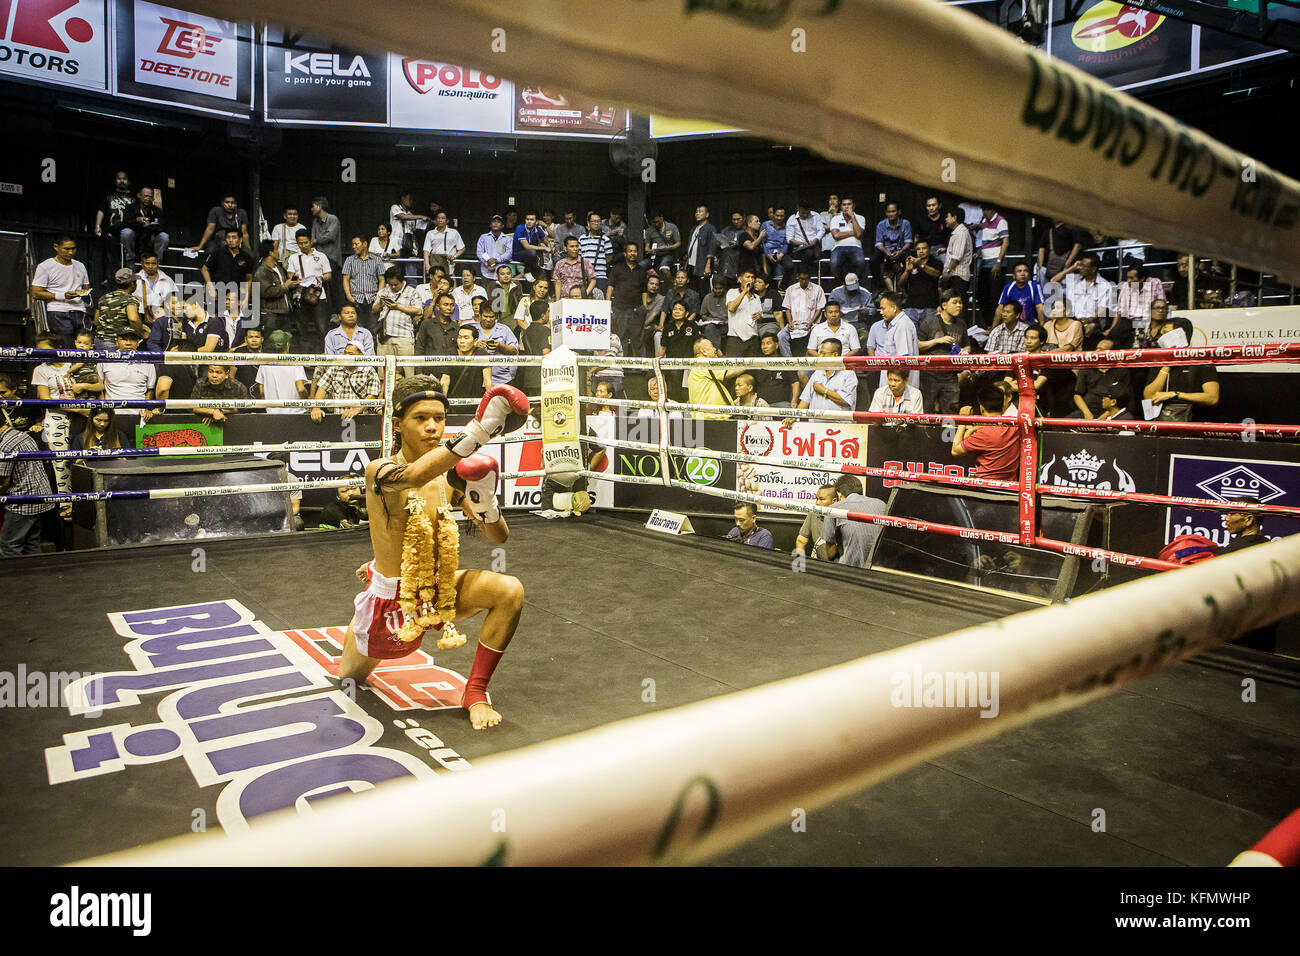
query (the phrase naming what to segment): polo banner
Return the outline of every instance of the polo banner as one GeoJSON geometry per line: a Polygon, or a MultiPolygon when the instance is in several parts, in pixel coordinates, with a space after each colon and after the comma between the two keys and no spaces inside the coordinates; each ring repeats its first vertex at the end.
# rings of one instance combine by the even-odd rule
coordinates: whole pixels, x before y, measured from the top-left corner
{"type": "Polygon", "coordinates": [[[292,31],[268,27],[265,48],[266,119],[282,122],[331,125],[336,124],[386,126],[388,117],[388,62],[385,54],[368,54],[292,31]]]}
{"type": "Polygon", "coordinates": [[[107,88],[107,20],[104,0],[0,0],[0,75],[101,91],[107,88]]]}
{"type": "Polygon", "coordinates": [[[510,83],[487,72],[434,61],[389,54],[389,69],[392,79],[389,96],[390,126],[463,132],[510,133],[512,128],[513,88],[510,83]]]}

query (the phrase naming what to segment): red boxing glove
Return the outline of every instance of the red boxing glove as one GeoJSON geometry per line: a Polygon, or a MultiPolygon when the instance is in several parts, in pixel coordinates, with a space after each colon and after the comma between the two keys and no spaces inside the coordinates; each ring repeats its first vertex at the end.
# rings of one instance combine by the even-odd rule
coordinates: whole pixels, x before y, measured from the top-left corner
{"type": "Polygon", "coordinates": [[[475,516],[489,525],[496,523],[500,517],[496,495],[499,472],[498,463],[491,457],[481,454],[474,454],[458,463],[447,475],[448,485],[465,495],[475,516]]]}
{"type": "Polygon", "coordinates": [[[468,423],[463,431],[452,439],[445,447],[460,458],[467,458],[496,437],[517,430],[526,422],[529,411],[529,400],[521,390],[509,385],[497,385],[487,390],[480,403],[474,419],[468,423]]]}

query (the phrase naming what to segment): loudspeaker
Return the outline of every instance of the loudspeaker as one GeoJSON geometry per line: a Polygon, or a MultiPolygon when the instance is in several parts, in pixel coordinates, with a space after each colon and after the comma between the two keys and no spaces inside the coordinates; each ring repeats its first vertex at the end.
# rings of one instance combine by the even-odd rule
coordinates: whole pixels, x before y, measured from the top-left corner
{"type": "MultiPolygon", "coordinates": [[[[174,541],[290,531],[292,511],[289,492],[269,493],[265,492],[166,499],[118,499],[74,504],[74,547],[81,548],[174,541]]],[[[227,459],[222,461],[165,459],[77,460],[71,469],[73,492],[87,492],[262,484],[289,481],[283,462],[256,458],[227,459]]]]}
{"type": "Polygon", "coordinates": [[[21,324],[23,314],[28,308],[27,237],[24,233],[0,232],[0,321],[11,323],[15,317],[21,324]]]}

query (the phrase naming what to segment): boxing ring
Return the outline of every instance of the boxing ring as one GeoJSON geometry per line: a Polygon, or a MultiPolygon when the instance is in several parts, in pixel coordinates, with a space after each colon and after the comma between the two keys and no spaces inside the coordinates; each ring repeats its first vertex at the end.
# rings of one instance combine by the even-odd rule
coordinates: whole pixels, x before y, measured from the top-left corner
{"type": "MultiPolygon", "coordinates": [[[[1051,752],[1077,739],[1064,710],[1113,748],[1135,722],[1163,739],[1135,792],[1165,803],[1204,770],[1203,740],[1248,753],[1258,775],[1211,785],[1238,791],[1236,818],[1192,851],[1166,834],[1129,834],[1097,853],[1079,844],[1080,861],[1226,863],[1289,811],[1300,761],[1280,728],[1257,741],[1241,727],[1207,728],[1224,715],[1200,712],[1195,746],[1152,728],[1188,726],[1170,716],[1209,675],[1221,693],[1263,664],[1216,657],[1215,646],[1300,609],[1300,542],[1293,538],[1192,567],[1045,538],[1034,525],[1036,500],[1071,489],[1039,488],[1031,452],[1023,453],[1021,482],[995,482],[843,465],[842,472],[1015,495],[1024,520],[1015,533],[953,527],[895,516],[849,514],[848,519],[1093,557],[1157,574],[1068,603],[1035,610],[1029,601],[829,566],[793,574],[789,557],[652,534],[611,516],[558,521],[510,514],[512,537],[503,555],[467,538],[465,566],[502,565],[523,580],[529,596],[519,634],[493,687],[507,724],[476,736],[445,699],[393,715],[381,700],[390,688],[369,685],[345,706],[329,683],[329,628],[346,623],[355,567],[369,554],[366,536],[348,532],[204,543],[216,576],[175,579],[190,544],[40,559],[10,576],[44,615],[20,623],[17,636],[47,648],[46,669],[87,670],[132,683],[113,644],[133,636],[123,613],[233,600],[322,700],[334,700],[371,738],[394,727],[436,735],[437,770],[385,781],[369,792],[265,814],[248,795],[256,780],[198,769],[213,757],[194,738],[151,754],[136,735],[182,734],[182,702],[204,683],[108,697],[100,676],[70,693],[59,733],[33,733],[20,710],[0,711],[13,740],[46,737],[44,753],[25,753],[31,787],[54,787],[57,820],[84,811],[73,795],[152,773],[169,793],[184,785],[183,764],[202,787],[223,783],[211,810],[228,836],[188,837],[139,851],[115,852],[157,840],[157,827],[123,828],[125,838],[29,861],[66,862],[106,853],[97,862],[159,865],[693,862],[924,862],[908,853],[847,855],[822,837],[801,842],[791,824],[821,811],[864,838],[882,836],[861,809],[884,780],[903,788],[964,778],[952,806],[1017,789],[996,778],[1014,766],[1060,762],[1051,752]],[[117,582],[111,592],[71,611],[64,639],[49,639],[60,580],[78,571],[117,582]],[[924,705],[935,674],[970,699],[924,705]],[[102,637],[105,612],[116,636],[88,653],[79,634],[102,637]],[[103,771],[86,763],[110,738],[116,750],[103,771]],[[89,713],[107,737],[67,724],[89,713]],[[341,837],[359,813],[378,823],[341,837]],[[113,722],[142,708],[154,721],[113,722]]],[[[1042,356],[712,360],[717,367],[1001,368],[1023,376],[1042,356]]],[[[964,419],[601,400],[658,416],[690,413],[934,424],[964,419]]],[[[1294,437],[1295,426],[1121,422],[1127,428],[1294,437]]],[[[1179,350],[1179,363],[1293,359],[1298,345],[1259,351],[1179,350]]],[[[1149,351],[1071,355],[1072,368],[1104,363],[1165,364],[1173,355],[1149,351]]],[[[1060,807],[1060,793],[1026,798],[1070,839],[1081,823],[1060,807]]],[[[645,367],[659,378],[699,360],[580,359],[581,365],[645,367]]],[[[1082,423],[1036,419],[1030,406],[1018,410],[1022,444],[1035,449],[1041,429],[1082,423]]],[[[744,461],[753,455],[670,444],[663,426],[656,451],[744,461]]],[[[166,490],[184,496],[292,490],[297,484],[166,490]]],[[[1041,847],[1010,856],[943,856],[966,863],[1039,861],[1041,847]]],[[[1093,754],[1062,774],[1115,772],[1110,756],[1093,754]]],[[[690,491],[763,505],[762,496],[690,484],[690,491]]],[[[926,853],[927,841],[893,809],[909,851],[926,853]]],[[[207,356],[105,354],[103,360],[195,361],[207,356]]],[[[1105,492],[1099,495],[1162,507],[1182,498],[1105,492]]],[[[294,363],[357,362],[357,357],[285,356],[294,363]]],[[[1262,505],[1237,509],[1288,515],[1298,509],[1262,505]]],[[[214,456],[255,450],[227,445],[203,450],[214,456]]],[[[426,359],[386,358],[387,371],[426,359]]],[[[11,355],[33,361],[51,357],[28,349],[11,355]]],[[[835,509],[787,504],[788,509],[829,514],[835,509]]],[[[658,485],[687,485],[664,470],[658,485]]],[[[356,779],[335,793],[372,789],[356,779]]],[[[25,457],[77,457],[77,453],[37,452],[25,457]]],[[[600,437],[597,445],[649,445],[600,437]]],[[[818,465],[806,459],[780,459],[794,468],[818,465]]],[[[1294,710],[1270,715],[1284,729],[1294,710]]],[[[590,480],[633,480],[589,471],[590,480]]]]}

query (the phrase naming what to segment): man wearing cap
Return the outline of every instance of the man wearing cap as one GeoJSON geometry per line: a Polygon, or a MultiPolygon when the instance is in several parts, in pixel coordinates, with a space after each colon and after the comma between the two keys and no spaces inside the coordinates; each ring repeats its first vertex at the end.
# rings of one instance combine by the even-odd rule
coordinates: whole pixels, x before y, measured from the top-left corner
{"type": "Polygon", "coordinates": [[[504,218],[498,214],[492,216],[490,222],[490,230],[481,235],[477,243],[476,253],[480,263],[480,272],[482,279],[495,280],[497,266],[501,264],[509,264],[513,246],[513,236],[503,234],[504,218]]]}
{"type": "Polygon", "coordinates": [[[797,201],[797,214],[788,221],[785,228],[787,247],[787,256],[792,270],[798,275],[800,270],[806,270],[809,275],[817,273],[816,264],[820,254],[822,237],[825,233],[825,227],[819,218],[811,212],[810,206],[806,198],[797,201]]]}
{"type": "Polygon", "coordinates": [[[139,305],[134,295],[136,280],[135,272],[128,268],[121,268],[114,273],[114,290],[103,295],[97,304],[94,317],[95,349],[111,350],[119,332],[125,329],[131,329],[142,339],[147,333],[140,318],[139,305]]]}
{"type": "MultiPolygon", "coordinates": [[[[110,362],[97,365],[97,372],[105,388],[103,398],[116,400],[153,399],[157,378],[154,366],[141,362],[110,362]]],[[[117,332],[114,348],[119,351],[127,352],[137,350],[142,337],[134,328],[126,327],[117,332]]],[[[152,409],[145,409],[139,413],[142,420],[147,422],[156,412],[152,409]]],[[[129,410],[123,414],[136,414],[129,410]]]]}
{"type": "Polygon", "coordinates": [[[844,278],[844,284],[831,291],[827,297],[827,302],[835,302],[840,305],[842,319],[857,328],[861,334],[865,335],[868,322],[872,296],[859,283],[858,274],[850,272],[844,278]]]}

